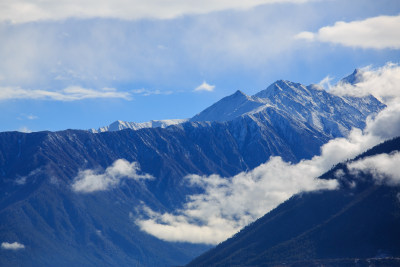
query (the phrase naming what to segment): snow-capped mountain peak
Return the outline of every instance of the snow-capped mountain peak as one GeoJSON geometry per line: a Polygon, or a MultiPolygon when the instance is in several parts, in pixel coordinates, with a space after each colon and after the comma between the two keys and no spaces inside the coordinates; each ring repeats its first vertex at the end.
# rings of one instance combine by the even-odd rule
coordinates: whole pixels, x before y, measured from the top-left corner
{"type": "Polygon", "coordinates": [[[305,103],[304,102],[312,101],[314,96],[318,91],[312,87],[307,87],[301,84],[283,80],[278,80],[265,89],[266,90],[261,91],[253,96],[264,100],[264,102],[269,102],[276,105],[280,106],[282,104],[290,104],[286,101],[290,99],[291,102],[305,103]]]}
{"type": "Polygon", "coordinates": [[[101,127],[98,129],[90,129],[89,131],[93,133],[105,132],[110,131],[117,131],[125,129],[131,129],[136,130],[146,128],[164,128],[172,125],[176,125],[187,121],[187,119],[173,119],[169,120],[152,120],[148,122],[137,123],[135,122],[129,122],[118,120],[109,125],[110,126],[101,127]]]}
{"type": "Polygon", "coordinates": [[[191,118],[190,121],[227,121],[232,120],[235,118],[253,110],[263,105],[264,103],[258,99],[254,98],[243,93],[242,91],[238,90],[233,94],[222,99],[200,113],[191,118]]]}
{"type": "Polygon", "coordinates": [[[340,80],[339,83],[343,83],[342,84],[346,83],[351,84],[353,85],[358,83],[362,81],[363,77],[363,75],[364,71],[360,69],[355,69],[353,73],[340,80]]]}
{"type": "MultiPolygon", "coordinates": [[[[274,120],[283,118],[288,121],[292,121],[293,124],[311,131],[317,131],[322,133],[330,138],[342,136],[346,136],[352,127],[361,128],[365,128],[365,120],[368,115],[375,113],[382,109],[385,105],[372,96],[362,97],[358,97],[338,96],[330,93],[314,85],[307,86],[297,83],[285,80],[278,80],[263,90],[252,96],[249,96],[240,91],[222,99],[216,103],[195,116],[189,121],[230,121],[242,117],[250,117],[251,120],[256,120],[256,124],[263,124],[261,121],[278,125],[280,122],[274,120]],[[279,114],[279,116],[272,115],[279,114]]],[[[351,76],[358,77],[360,72],[357,69],[351,76]]],[[[349,78],[350,81],[356,81],[349,78]]]]}

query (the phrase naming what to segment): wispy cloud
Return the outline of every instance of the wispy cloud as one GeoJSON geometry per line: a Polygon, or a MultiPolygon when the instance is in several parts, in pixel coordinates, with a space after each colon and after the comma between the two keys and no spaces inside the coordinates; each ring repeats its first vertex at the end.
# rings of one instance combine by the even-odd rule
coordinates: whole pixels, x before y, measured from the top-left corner
{"type": "Polygon", "coordinates": [[[11,250],[17,250],[24,249],[25,247],[24,245],[18,242],[9,243],[7,242],[2,242],[1,247],[2,249],[11,250]]]}
{"type": "Polygon", "coordinates": [[[309,0],[249,0],[245,1],[239,0],[205,0],[200,2],[191,0],[174,0],[166,2],[161,0],[150,0],[146,1],[134,0],[127,2],[123,0],[117,0],[111,1],[101,0],[97,1],[89,0],[80,1],[76,0],[63,0],[57,1],[57,6],[50,1],[20,0],[5,0],[1,2],[0,20],[9,20],[15,23],[19,23],[42,20],[58,20],[73,17],[87,18],[94,17],[108,18],[131,19],[153,18],[168,19],[190,14],[202,14],[229,9],[248,9],[262,4],[285,3],[302,3],[311,1],[309,0]]]}
{"type": "MultiPolygon", "coordinates": [[[[72,86],[66,88],[62,90],[56,91],[41,90],[33,89],[33,90],[16,87],[0,87],[0,100],[21,99],[51,100],[62,101],[74,101],[86,99],[103,98],[119,98],[129,100],[131,99],[131,94],[127,92],[119,92],[115,90],[99,90],[89,89],[77,86],[72,86]]],[[[34,119],[34,116],[31,116],[27,119],[34,119]]]]}
{"type": "Polygon", "coordinates": [[[23,176],[17,176],[16,180],[15,178],[15,183],[18,185],[25,185],[27,183],[28,179],[29,178],[30,178],[36,175],[41,172],[41,169],[39,168],[37,169],[36,169],[32,171],[27,175],[23,176]]]}
{"type": "Polygon", "coordinates": [[[31,120],[35,120],[39,118],[38,116],[31,114],[26,114],[22,113],[24,114],[19,114],[21,115],[16,118],[19,120],[25,120],[23,119],[31,120]]]}
{"type": "Polygon", "coordinates": [[[400,15],[396,16],[379,16],[357,21],[347,22],[340,21],[335,23],[333,26],[328,26],[320,28],[317,33],[307,32],[302,32],[296,35],[295,38],[304,40],[326,42],[343,45],[344,46],[365,48],[380,49],[400,49],[400,35],[398,30],[400,27],[400,15]]]}
{"type": "Polygon", "coordinates": [[[139,174],[139,168],[136,162],[129,163],[126,159],[118,159],[102,173],[98,173],[91,169],[80,171],[74,181],[72,185],[72,189],[76,192],[85,193],[91,193],[97,191],[103,191],[108,190],[115,187],[119,184],[122,179],[132,179],[136,180],[143,179],[152,179],[153,177],[147,174],[139,174]]]}
{"type": "Polygon", "coordinates": [[[172,91],[163,91],[156,89],[157,90],[152,90],[141,88],[143,89],[137,89],[130,91],[134,94],[137,94],[145,96],[158,95],[169,95],[173,93],[172,91]]]}
{"type": "MultiPolygon", "coordinates": [[[[338,163],[354,157],[386,139],[400,136],[400,105],[390,101],[387,107],[374,118],[369,118],[365,130],[353,129],[347,137],[334,139],[321,147],[321,155],[314,157],[310,160],[304,160],[297,164],[292,164],[285,162],[279,157],[273,157],[267,162],[249,172],[244,172],[230,178],[223,178],[217,175],[205,176],[192,175],[185,178],[193,185],[204,189],[204,193],[190,196],[187,203],[179,210],[173,213],[163,213],[155,212],[144,205],[143,210],[147,216],[136,220],[136,224],[144,231],[164,240],[215,244],[224,240],[252,221],[263,215],[297,192],[325,189],[333,189],[337,186],[336,179],[330,181],[315,179],[338,163]]],[[[386,79],[390,79],[390,75],[379,75],[381,84],[387,84],[386,79]]],[[[364,82],[364,89],[369,90],[368,77],[364,82]]],[[[382,160],[381,169],[390,166],[382,160]]],[[[369,75],[371,81],[376,82],[374,75],[369,75]]],[[[369,162],[364,163],[360,167],[367,166],[369,162]]],[[[397,156],[389,159],[398,160],[397,156]]],[[[385,71],[392,72],[391,67],[385,71]]],[[[384,71],[378,68],[377,73],[384,71]]],[[[393,88],[387,88],[388,92],[393,88]]]]}
{"type": "Polygon", "coordinates": [[[333,81],[333,76],[332,78],[329,74],[328,76],[324,77],[319,83],[320,86],[324,88],[329,89],[332,87],[331,84],[332,79],[333,81]]]}
{"type": "Polygon", "coordinates": [[[215,87],[215,85],[211,85],[209,84],[205,81],[202,81],[204,82],[193,90],[196,91],[205,91],[210,92],[214,91],[215,87]]]}

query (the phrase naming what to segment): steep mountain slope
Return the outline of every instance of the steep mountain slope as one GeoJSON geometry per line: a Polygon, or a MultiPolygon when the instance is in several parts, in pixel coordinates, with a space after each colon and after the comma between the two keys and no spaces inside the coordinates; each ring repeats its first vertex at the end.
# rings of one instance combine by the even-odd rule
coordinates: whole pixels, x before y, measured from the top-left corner
{"type": "MultiPolygon", "coordinates": [[[[328,179],[334,177],[338,171],[343,174],[340,180],[341,186],[339,190],[308,193],[296,195],[244,229],[231,238],[191,262],[188,266],[368,266],[372,263],[376,266],[396,266],[400,264],[400,206],[399,197],[400,185],[393,185],[377,184],[370,175],[364,174],[363,178],[349,172],[346,164],[340,164],[321,177],[328,179]],[[379,258],[388,258],[383,260],[379,258]]],[[[381,144],[355,159],[359,160],[369,156],[396,151],[400,151],[400,137],[381,144]]]]}
{"type": "Polygon", "coordinates": [[[239,90],[233,94],[222,99],[200,113],[191,118],[190,121],[219,121],[219,122],[232,120],[256,109],[264,105],[265,104],[249,96],[248,96],[239,90]]]}

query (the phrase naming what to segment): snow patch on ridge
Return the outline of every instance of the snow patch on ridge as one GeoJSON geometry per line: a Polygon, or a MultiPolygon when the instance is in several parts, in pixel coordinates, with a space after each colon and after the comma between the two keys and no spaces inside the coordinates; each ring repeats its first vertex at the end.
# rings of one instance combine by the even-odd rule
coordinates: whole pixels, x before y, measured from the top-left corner
{"type": "Polygon", "coordinates": [[[169,120],[152,120],[148,122],[137,123],[135,122],[129,122],[118,120],[109,125],[110,126],[101,127],[98,129],[90,129],[89,131],[93,133],[96,133],[112,131],[117,131],[127,129],[137,130],[145,128],[165,128],[172,125],[176,125],[187,121],[187,119],[171,119],[169,120]]]}

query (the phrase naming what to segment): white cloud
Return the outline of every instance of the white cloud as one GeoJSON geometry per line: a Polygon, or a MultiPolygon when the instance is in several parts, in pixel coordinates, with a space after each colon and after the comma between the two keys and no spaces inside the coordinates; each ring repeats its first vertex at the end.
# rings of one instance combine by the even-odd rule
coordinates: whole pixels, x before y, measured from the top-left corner
{"type": "Polygon", "coordinates": [[[208,84],[206,81],[202,81],[204,82],[193,90],[196,91],[206,91],[210,92],[214,91],[215,86],[213,85],[208,84]]]}
{"type": "Polygon", "coordinates": [[[145,207],[143,211],[149,217],[135,221],[142,230],[161,239],[169,241],[183,241],[197,243],[217,244],[229,237],[246,225],[258,218],[294,194],[303,191],[309,191],[321,189],[334,189],[337,185],[336,180],[324,180],[314,179],[317,175],[321,174],[321,170],[307,161],[294,165],[282,161],[281,157],[273,157],[266,163],[247,173],[241,173],[231,178],[223,178],[217,175],[205,176],[193,175],[186,177],[193,185],[199,186],[205,190],[205,194],[192,195],[182,210],[178,210],[175,214],[166,213],[162,214],[152,211],[145,207]]]}
{"type": "Polygon", "coordinates": [[[22,244],[17,242],[10,243],[6,242],[2,242],[1,247],[2,249],[11,250],[18,250],[23,249],[26,247],[22,244]]]}
{"type": "Polygon", "coordinates": [[[382,101],[390,104],[391,102],[398,103],[400,98],[400,68],[398,64],[392,63],[388,63],[384,66],[379,68],[374,69],[370,67],[365,67],[357,74],[360,81],[354,85],[340,83],[330,88],[330,92],[335,94],[342,95],[363,96],[371,94],[382,101]]]}
{"type": "MultiPolygon", "coordinates": [[[[204,189],[204,193],[190,196],[183,207],[173,213],[158,213],[144,206],[143,211],[148,216],[136,220],[136,224],[144,231],[164,240],[215,244],[224,240],[252,221],[266,213],[294,194],[299,192],[323,189],[334,189],[337,185],[336,180],[319,180],[315,178],[327,171],[336,164],[352,158],[383,141],[388,138],[400,136],[400,105],[393,102],[388,102],[388,106],[374,118],[369,118],[365,130],[353,129],[347,138],[341,138],[333,139],[321,147],[321,156],[316,156],[309,160],[304,160],[295,165],[285,162],[279,157],[273,157],[267,162],[249,172],[244,172],[230,178],[223,178],[217,175],[205,176],[193,175],[186,177],[191,183],[204,189]]],[[[377,69],[374,74],[382,72],[382,75],[371,75],[363,82],[368,85],[368,78],[379,84],[387,84],[386,79],[390,79],[391,75],[384,74],[384,70],[391,72],[392,68],[377,69]],[[376,76],[382,79],[378,83],[376,76]]],[[[392,168],[390,164],[385,164],[381,161],[380,169],[392,168]]],[[[390,172],[397,172],[396,168],[390,172]]]]}
{"type": "Polygon", "coordinates": [[[25,126],[23,126],[19,128],[18,131],[19,132],[27,133],[31,133],[33,131],[31,130],[27,127],[25,126]]]}
{"type": "Polygon", "coordinates": [[[371,174],[378,184],[383,183],[396,186],[400,184],[400,152],[396,152],[392,154],[382,154],[376,155],[369,157],[364,158],[354,162],[349,163],[347,166],[352,173],[357,175],[361,173],[367,173],[371,174]]]}
{"type": "Polygon", "coordinates": [[[157,89],[155,90],[150,90],[142,88],[143,89],[138,89],[132,90],[132,93],[137,94],[144,95],[142,96],[159,95],[169,95],[173,93],[172,91],[162,91],[157,89]]]}
{"type": "Polygon", "coordinates": [[[331,88],[331,81],[334,79],[329,75],[325,77],[319,82],[319,85],[323,88],[331,88]]]}
{"type": "MultiPolygon", "coordinates": [[[[103,98],[120,98],[130,100],[132,96],[127,92],[119,92],[115,90],[97,90],[84,88],[77,86],[71,86],[62,90],[56,91],[23,89],[18,87],[0,87],[0,100],[21,99],[51,100],[62,101],[74,101],[86,99],[103,98]]],[[[35,117],[30,116],[28,119],[34,119],[35,117]]]]}
{"type": "Polygon", "coordinates": [[[93,17],[131,19],[153,18],[168,19],[190,14],[201,14],[230,9],[248,9],[262,4],[285,3],[303,3],[311,0],[249,0],[245,1],[239,0],[205,0],[201,1],[187,0],[174,0],[170,1],[156,0],[149,0],[145,1],[135,0],[128,1],[124,0],[116,0],[112,1],[100,0],[60,0],[56,3],[50,0],[41,1],[35,0],[3,0],[0,5],[0,20],[8,20],[17,23],[42,20],[58,20],[70,17],[88,18],[93,17]]]}
{"type": "Polygon", "coordinates": [[[400,36],[399,32],[400,24],[400,15],[396,16],[380,16],[358,21],[346,22],[341,21],[337,22],[332,26],[328,26],[320,28],[317,33],[307,32],[301,32],[294,37],[297,39],[302,39],[310,41],[317,41],[333,43],[351,47],[356,47],[378,49],[384,49],[388,48],[395,49],[400,49],[400,36]]]}
{"type": "Polygon", "coordinates": [[[313,41],[315,38],[315,34],[311,32],[303,31],[305,32],[301,32],[296,35],[295,34],[295,39],[302,39],[310,41],[313,41]]]}
{"type": "Polygon", "coordinates": [[[0,74],[3,78],[0,86],[42,89],[62,89],[70,85],[79,85],[89,88],[110,87],[124,85],[142,86],[158,88],[162,91],[194,90],[188,86],[200,76],[212,78],[226,76],[230,73],[245,73],[249,70],[264,76],[270,72],[270,66],[274,66],[273,70],[277,72],[278,67],[286,69],[292,50],[299,46],[291,39],[294,34],[304,28],[306,23],[304,12],[296,11],[306,9],[303,5],[293,5],[293,9],[289,9],[288,18],[283,20],[279,14],[282,8],[281,4],[237,12],[214,13],[197,16],[187,16],[171,20],[155,20],[133,21],[114,19],[71,19],[60,21],[46,21],[18,24],[2,23],[0,29],[0,74]],[[161,44],[169,49],[160,49],[157,44],[161,44]]]}
{"type": "Polygon", "coordinates": [[[74,181],[72,185],[72,189],[76,192],[85,193],[91,193],[97,191],[103,191],[108,190],[118,185],[122,179],[127,178],[136,180],[143,179],[152,179],[153,177],[147,173],[142,175],[138,174],[139,168],[137,163],[135,162],[130,163],[124,159],[118,159],[102,173],[97,173],[91,169],[80,171],[74,181]]]}
{"type": "Polygon", "coordinates": [[[368,123],[368,131],[374,135],[384,140],[399,136],[400,130],[400,102],[396,103],[390,105],[384,110],[377,115],[372,123],[368,123]]]}

